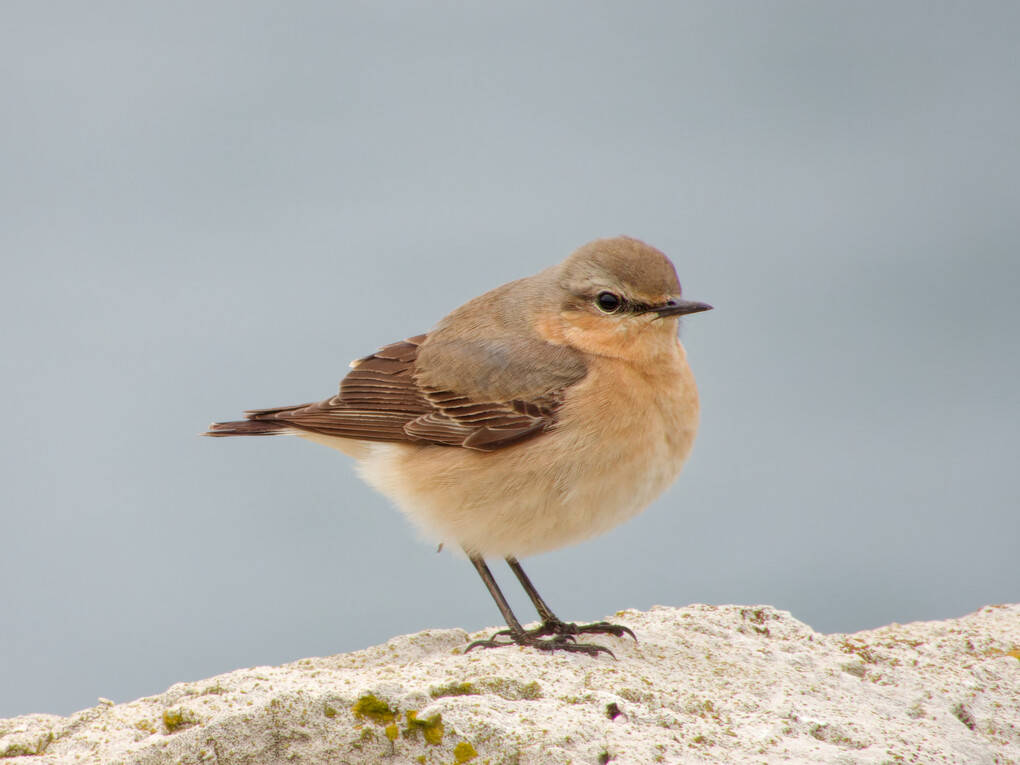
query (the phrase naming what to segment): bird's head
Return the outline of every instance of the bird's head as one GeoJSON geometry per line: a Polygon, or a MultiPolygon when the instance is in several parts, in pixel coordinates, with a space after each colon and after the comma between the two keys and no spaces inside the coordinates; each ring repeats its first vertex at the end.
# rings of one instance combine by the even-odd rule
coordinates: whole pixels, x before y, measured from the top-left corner
{"type": "Polygon", "coordinates": [[[636,239],[624,237],[594,241],[580,248],[548,274],[552,288],[556,291],[563,338],[568,344],[590,353],[623,358],[646,357],[669,351],[676,342],[678,318],[683,315],[710,310],[710,305],[685,299],[672,262],[660,251],[636,239]]]}

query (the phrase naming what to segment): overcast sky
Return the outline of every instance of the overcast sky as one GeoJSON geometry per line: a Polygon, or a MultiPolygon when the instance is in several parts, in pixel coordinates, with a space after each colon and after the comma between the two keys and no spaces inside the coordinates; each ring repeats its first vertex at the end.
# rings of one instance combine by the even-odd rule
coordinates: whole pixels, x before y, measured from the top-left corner
{"type": "MultiPolygon", "coordinates": [[[[198,431],[247,409],[330,397],[351,359],[427,328],[472,295],[557,262],[589,239],[623,233],[642,238],[673,257],[687,296],[717,307],[687,319],[681,332],[702,394],[702,431],[682,479],[641,517],[590,543],[524,561],[532,579],[560,617],[595,621],[622,609],[697,603],[773,604],[825,633],[955,616],[1020,597],[1020,429],[1017,285],[1020,280],[1020,7],[1015,3],[644,2],[640,3],[14,2],[0,5],[0,369],[6,410],[0,444],[0,715],[74,712],[105,696],[121,702],[222,672],[357,649],[425,628],[498,626],[501,616],[466,560],[422,543],[388,501],[360,484],[343,454],[294,439],[199,439],[198,431]]],[[[501,564],[494,567],[523,619],[534,618],[501,564]]]]}

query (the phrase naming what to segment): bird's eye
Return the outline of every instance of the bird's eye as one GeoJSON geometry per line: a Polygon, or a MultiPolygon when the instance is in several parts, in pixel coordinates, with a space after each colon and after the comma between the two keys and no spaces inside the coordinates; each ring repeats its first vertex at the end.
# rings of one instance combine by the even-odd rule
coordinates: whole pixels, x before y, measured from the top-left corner
{"type": "Polygon", "coordinates": [[[620,311],[624,304],[623,298],[609,291],[603,291],[598,294],[595,301],[600,310],[606,313],[614,313],[620,311]]]}

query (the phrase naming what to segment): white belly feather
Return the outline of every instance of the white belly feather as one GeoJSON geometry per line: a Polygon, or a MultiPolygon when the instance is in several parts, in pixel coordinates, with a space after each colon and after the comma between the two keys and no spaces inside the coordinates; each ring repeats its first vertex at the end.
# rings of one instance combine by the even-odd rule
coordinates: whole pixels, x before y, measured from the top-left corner
{"type": "Polygon", "coordinates": [[[674,482],[690,452],[698,423],[698,404],[695,384],[681,355],[678,366],[660,372],[673,378],[665,385],[632,385],[637,372],[622,364],[602,364],[572,390],[555,429],[531,440],[490,453],[449,447],[383,443],[368,444],[358,460],[361,477],[393,500],[428,537],[488,556],[523,556],[549,551],[599,535],[636,515],[674,482]],[[633,392],[655,390],[656,394],[641,398],[633,392]]]}

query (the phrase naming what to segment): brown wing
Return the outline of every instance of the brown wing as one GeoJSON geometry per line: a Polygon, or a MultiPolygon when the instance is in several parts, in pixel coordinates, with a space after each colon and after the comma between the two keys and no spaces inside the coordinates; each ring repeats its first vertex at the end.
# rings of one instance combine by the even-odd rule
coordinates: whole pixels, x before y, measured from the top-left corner
{"type": "Polygon", "coordinates": [[[331,399],[303,405],[245,411],[246,422],[215,424],[210,430],[211,435],[241,435],[246,429],[253,434],[277,434],[291,427],[332,436],[364,440],[413,442],[421,440],[406,433],[404,425],[433,410],[414,381],[413,374],[418,349],[426,336],[420,335],[382,348],[374,354],[353,362],[351,372],[341,381],[339,393],[331,399]],[[229,432],[225,426],[233,426],[229,432]]]}
{"type": "MultiPolygon", "coordinates": [[[[579,352],[565,346],[548,343],[524,333],[464,332],[463,325],[452,330],[445,319],[430,336],[418,355],[415,378],[435,410],[416,419],[405,427],[406,431],[431,441],[487,451],[492,451],[543,432],[554,426],[568,389],[586,376],[587,365],[579,352]]],[[[470,329],[473,322],[461,322],[470,329]]],[[[490,313],[483,320],[492,320],[490,313]]]]}
{"type": "Polygon", "coordinates": [[[405,432],[429,442],[470,448],[482,451],[493,451],[542,432],[555,423],[557,411],[562,404],[562,392],[547,396],[541,403],[515,400],[508,402],[478,402],[457,393],[445,391],[427,393],[428,400],[436,407],[434,411],[417,418],[405,426],[405,432]]]}
{"type": "MultiPolygon", "coordinates": [[[[291,427],[332,436],[371,441],[425,443],[492,451],[541,433],[553,425],[567,387],[585,374],[583,368],[574,368],[570,375],[551,375],[552,389],[535,396],[530,381],[524,397],[491,401],[475,384],[471,394],[461,393],[422,381],[418,352],[428,336],[422,335],[386,346],[370,356],[354,362],[352,370],[341,383],[338,395],[325,401],[298,406],[248,411],[244,422],[214,424],[208,435],[271,435],[291,427]]],[[[469,368],[485,370],[493,364],[492,356],[473,346],[442,350],[446,361],[453,352],[469,368]]],[[[508,364],[505,350],[501,350],[499,361],[501,377],[512,376],[516,365],[524,380],[534,373],[531,357],[512,354],[517,364],[508,364]]],[[[507,390],[504,382],[499,391],[507,390]]]]}

